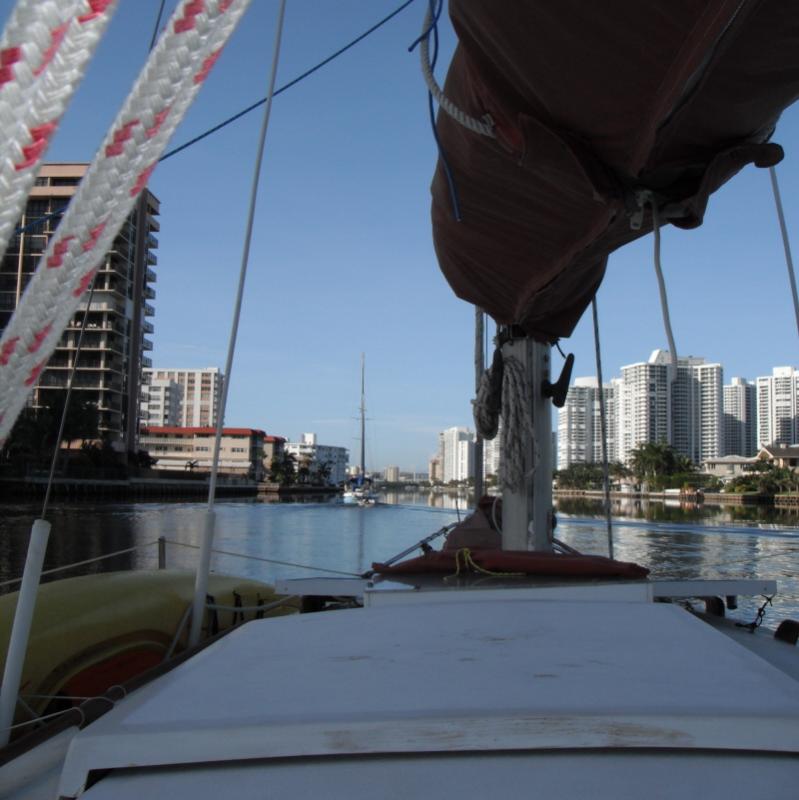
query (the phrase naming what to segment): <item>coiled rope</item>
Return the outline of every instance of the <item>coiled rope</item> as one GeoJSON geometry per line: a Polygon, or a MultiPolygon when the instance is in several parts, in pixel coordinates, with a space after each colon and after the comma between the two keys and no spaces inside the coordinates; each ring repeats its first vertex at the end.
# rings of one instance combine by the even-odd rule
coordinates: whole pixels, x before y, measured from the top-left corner
{"type": "Polygon", "coordinates": [[[499,468],[499,477],[502,488],[512,491],[521,491],[525,480],[534,473],[539,460],[538,444],[534,440],[532,421],[532,392],[527,371],[519,360],[512,356],[503,356],[497,348],[491,368],[484,372],[473,405],[475,423],[478,433],[485,439],[494,439],[500,431],[502,457],[499,468]],[[526,467],[525,443],[533,441],[534,453],[532,469],[526,467]]]}
{"type": "Polygon", "coordinates": [[[186,0],[177,7],[81,183],[0,341],[0,443],[4,440],[15,421],[28,395],[95,274],[102,253],[107,251],[145,186],[160,156],[251,0],[212,0],[202,3],[186,0]]]}
{"type": "Polygon", "coordinates": [[[0,139],[0,191],[4,199],[0,209],[0,260],[4,254],[15,225],[20,218],[40,164],[53,134],[115,9],[117,0],[20,0],[4,28],[0,44],[0,125],[4,134],[0,139]]]}

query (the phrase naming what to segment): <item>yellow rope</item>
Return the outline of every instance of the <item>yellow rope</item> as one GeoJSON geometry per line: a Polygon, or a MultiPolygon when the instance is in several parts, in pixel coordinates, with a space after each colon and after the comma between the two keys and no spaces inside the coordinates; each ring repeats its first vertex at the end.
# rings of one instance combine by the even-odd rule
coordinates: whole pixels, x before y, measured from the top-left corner
{"type": "Polygon", "coordinates": [[[521,577],[526,573],[516,572],[497,572],[488,570],[475,563],[471,555],[471,550],[466,547],[458,549],[455,553],[455,565],[456,569],[455,573],[444,578],[446,580],[460,576],[462,567],[488,576],[497,577],[521,577]]]}

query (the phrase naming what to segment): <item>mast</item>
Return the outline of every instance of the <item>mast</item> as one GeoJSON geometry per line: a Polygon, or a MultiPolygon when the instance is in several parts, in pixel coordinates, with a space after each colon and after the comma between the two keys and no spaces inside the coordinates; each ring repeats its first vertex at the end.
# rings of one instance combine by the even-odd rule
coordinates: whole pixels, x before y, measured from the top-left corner
{"type": "Polygon", "coordinates": [[[530,397],[517,399],[531,417],[532,439],[525,442],[523,468],[525,477],[522,485],[516,491],[503,490],[502,531],[502,549],[507,550],[526,550],[547,551],[552,549],[552,452],[551,397],[546,388],[550,384],[550,346],[522,336],[508,338],[503,345],[503,356],[518,359],[529,377],[530,397]]]}
{"type": "Polygon", "coordinates": [[[360,435],[360,470],[361,480],[365,479],[365,354],[361,352],[361,391],[360,414],[360,424],[361,428],[360,435]]]}

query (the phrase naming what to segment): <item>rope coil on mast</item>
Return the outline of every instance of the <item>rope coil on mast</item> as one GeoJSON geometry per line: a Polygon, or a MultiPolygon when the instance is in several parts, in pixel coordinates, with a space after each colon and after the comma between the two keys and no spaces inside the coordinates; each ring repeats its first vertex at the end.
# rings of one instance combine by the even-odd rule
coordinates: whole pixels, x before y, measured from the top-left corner
{"type": "Polygon", "coordinates": [[[538,443],[534,442],[534,464],[531,471],[525,468],[525,442],[534,441],[532,422],[532,390],[527,372],[521,362],[513,356],[503,356],[498,348],[495,353],[491,368],[483,373],[473,406],[475,424],[478,432],[484,439],[494,439],[499,432],[501,438],[500,483],[503,488],[512,491],[517,491],[523,486],[525,479],[535,472],[539,460],[538,443]]]}
{"type": "Polygon", "coordinates": [[[52,238],[0,342],[0,442],[7,436],[37,379],[93,277],[101,253],[106,253],[145,185],[160,156],[251,0],[219,0],[200,5],[189,0],[178,6],[76,192],[65,213],[56,235],[52,238]]]}

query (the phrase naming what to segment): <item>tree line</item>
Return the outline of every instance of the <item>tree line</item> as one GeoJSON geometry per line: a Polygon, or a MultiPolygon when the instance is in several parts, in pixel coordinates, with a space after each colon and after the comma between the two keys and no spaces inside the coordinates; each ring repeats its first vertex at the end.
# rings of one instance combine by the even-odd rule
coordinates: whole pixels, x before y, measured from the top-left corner
{"type": "MultiPolygon", "coordinates": [[[[662,491],[668,489],[676,489],[717,491],[722,489],[722,482],[714,476],[701,474],[696,466],[689,458],[678,453],[672,446],[662,442],[641,444],[631,452],[629,468],[620,462],[614,462],[609,465],[609,478],[611,483],[635,482],[644,491],[662,491]]],[[[763,461],[754,463],[750,470],[723,486],[725,492],[754,492],[771,495],[779,493],[799,491],[799,474],[787,468],[781,468],[763,461]]],[[[555,473],[558,488],[585,490],[599,490],[603,488],[603,469],[601,464],[574,464],[555,473]]]]}

